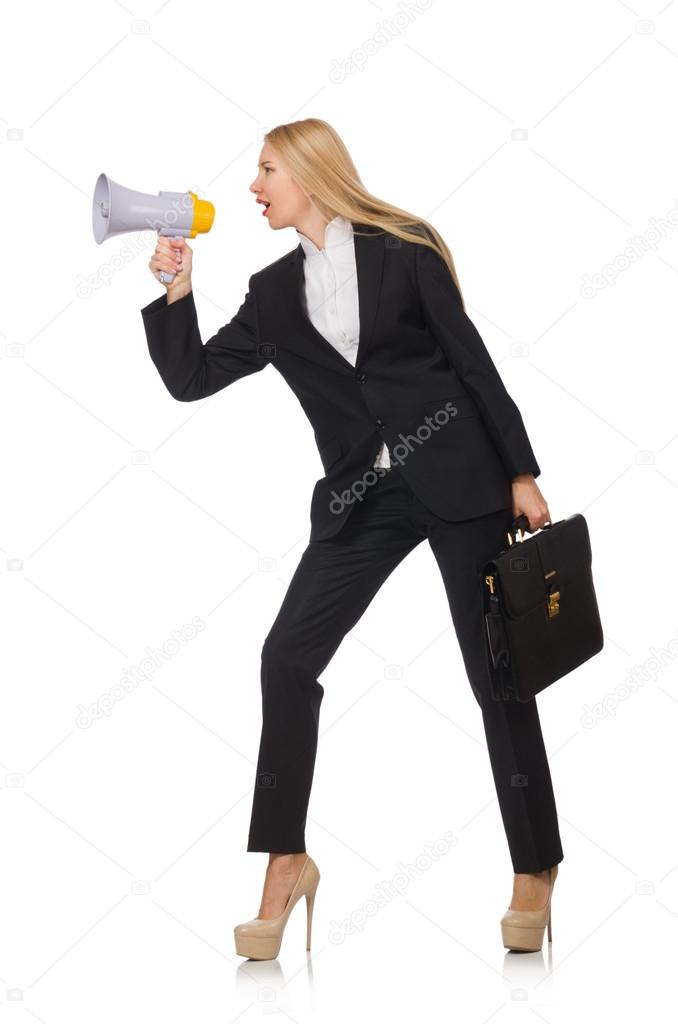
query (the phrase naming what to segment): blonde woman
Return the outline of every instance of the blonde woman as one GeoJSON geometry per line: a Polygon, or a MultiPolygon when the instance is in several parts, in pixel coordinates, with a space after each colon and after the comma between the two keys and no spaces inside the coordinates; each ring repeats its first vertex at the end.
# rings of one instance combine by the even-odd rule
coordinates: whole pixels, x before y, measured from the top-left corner
{"type": "Polygon", "coordinates": [[[480,708],[501,815],[514,871],[512,899],[500,923],[505,948],[540,949],[550,916],[551,893],[562,854],[554,796],[536,702],[496,701],[489,690],[481,608],[480,571],[485,560],[500,551],[514,516],[526,514],[531,533],[550,521],[548,506],[534,479],[540,472],[520,412],[506,390],[482,340],[466,312],[451,253],[438,232],[424,220],[367,192],[344,143],[328,122],[311,118],[275,127],[266,134],[250,190],[271,230],[294,229],[296,248],[250,277],[247,293],[236,315],[203,345],[192,290],[192,249],[185,241],[160,238],[149,269],[177,272],[164,294],[141,310],[151,357],[169,393],[178,401],[196,401],[271,365],[292,388],[312,426],[324,472],[312,491],[310,538],[262,647],[262,726],[247,850],[269,852],[258,916],[235,927],[236,952],[257,960],[277,957],[286,921],[297,900],[306,897],[308,949],[319,870],[305,848],[305,825],[314,769],[323,687],[318,680],[346,634],[356,624],[387,577],[416,545],[427,539],[440,570],[470,686],[480,708]]]}

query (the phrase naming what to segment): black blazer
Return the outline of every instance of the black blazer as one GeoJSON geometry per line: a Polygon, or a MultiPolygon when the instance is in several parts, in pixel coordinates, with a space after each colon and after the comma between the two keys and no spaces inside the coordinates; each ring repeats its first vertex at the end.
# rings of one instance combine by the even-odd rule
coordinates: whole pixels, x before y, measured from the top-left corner
{"type": "Polygon", "coordinates": [[[478,332],[462,308],[460,295],[442,259],[424,244],[405,242],[390,233],[354,221],[355,254],[359,295],[360,335],[355,368],[315,328],[305,311],[302,244],[251,276],[244,301],[236,315],[203,345],[192,292],[168,305],[165,293],[141,310],[150,355],[170,395],[180,402],[204,398],[248,375],[272,365],[292,388],[312,426],[325,474],[315,483],[311,503],[311,542],[334,536],[380,475],[372,466],[383,440],[417,498],[444,520],[461,520],[512,506],[511,480],[521,473],[540,473],[520,412],[509,395],[478,332]]]}

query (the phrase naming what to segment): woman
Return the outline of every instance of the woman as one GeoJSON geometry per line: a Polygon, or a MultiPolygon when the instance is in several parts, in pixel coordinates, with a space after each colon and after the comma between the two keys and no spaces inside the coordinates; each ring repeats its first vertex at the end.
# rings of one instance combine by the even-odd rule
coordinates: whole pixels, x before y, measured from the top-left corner
{"type": "Polygon", "coordinates": [[[192,293],[192,250],[185,240],[160,239],[149,265],[156,278],[162,270],[177,272],[165,294],[141,310],[150,354],[171,396],[183,402],[202,398],[271,363],[292,387],[313,427],[326,476],[317,481],[311,507],[311,535],[262,650],[262,729],[247,850],[270,853],[258,916],[234,928],[237,952],[255,959],[275,959],[289,913],[303,895],[307,902],[307,949],[319,870],[306,851],[304,831],[314,768],[323,687],[317,680],[348,631],[354,626],[384,581],[409,551],[426,537],[440,568],[468,678],[481,711],[499,804],[514,869],[512,900],[500,923],[505,948],[540,950],[550,914],[551,894],[562,852],[553,792],[536,704],[494,700],[489,689],[480,596],[480,567],[502,548],[513,517],[525,513],[532,533],[550,520],[548,507],[534,479],[540,472],[519,412],[465,310],[451,254],[437,231],[426,222],[369,194],[362,184],[347,149],[330,124],[309,118],[268,131],[250,189],[272,229],[295,228],[297,248],[250,277],[248,294],[234,318],[202,345],[192,293]]]}

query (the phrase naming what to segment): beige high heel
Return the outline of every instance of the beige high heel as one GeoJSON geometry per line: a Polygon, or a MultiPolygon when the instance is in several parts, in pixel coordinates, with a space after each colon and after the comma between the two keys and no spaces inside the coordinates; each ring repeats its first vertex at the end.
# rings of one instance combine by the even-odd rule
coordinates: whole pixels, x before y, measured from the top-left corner
{"type": "Polygon", "coordinates": [[[500,920],[503,944],[505,948],[522,951],[538,951],[542,948],[545,928],[548,927],[548,941],[552,942],[551,917],[551,899],[554,885],[558,872],[558,863],[549,869],[549,894],[547,902],[543,908],[529,911],[508,909],[500,920]]]}
{"type": "Polygon", "coordinates": [[[283,912],[278,917],[267,919],[256,918],[235,926],[234,930],[236,951],[240,955],[256,960],[268,960],[277,958],[280,949],[284,930],[291,911],[296,903],[302,896],[306,897],[307,917],[306,950],[310,950],[312,917],[316,891],[320,876],[317,866],[311,857],[306,858],[283,912]]]}

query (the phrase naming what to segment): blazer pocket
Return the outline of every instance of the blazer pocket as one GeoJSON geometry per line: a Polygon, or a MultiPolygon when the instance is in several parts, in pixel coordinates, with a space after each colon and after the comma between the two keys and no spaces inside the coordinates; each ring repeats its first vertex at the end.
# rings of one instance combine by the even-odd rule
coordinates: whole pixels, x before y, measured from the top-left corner
{"type": "Polygon", "coordinates": [[[319,454],[326,474],[342,455],[342,448],[339,440],[335,437],[325,442],[319,448],[319,454]]]}
{"type": "Polygon", "coordinates": [[[432,416],[435,422],[443,425],[449,421],[469,417],[479,417],[479,410],[472,398],[468,395],[461,396],[444,396],[440,398],[426,400],[423,404],[427,414],[432,416]],[[434,414],[440,410],[440,416],[436,419],[434,414]]]}

